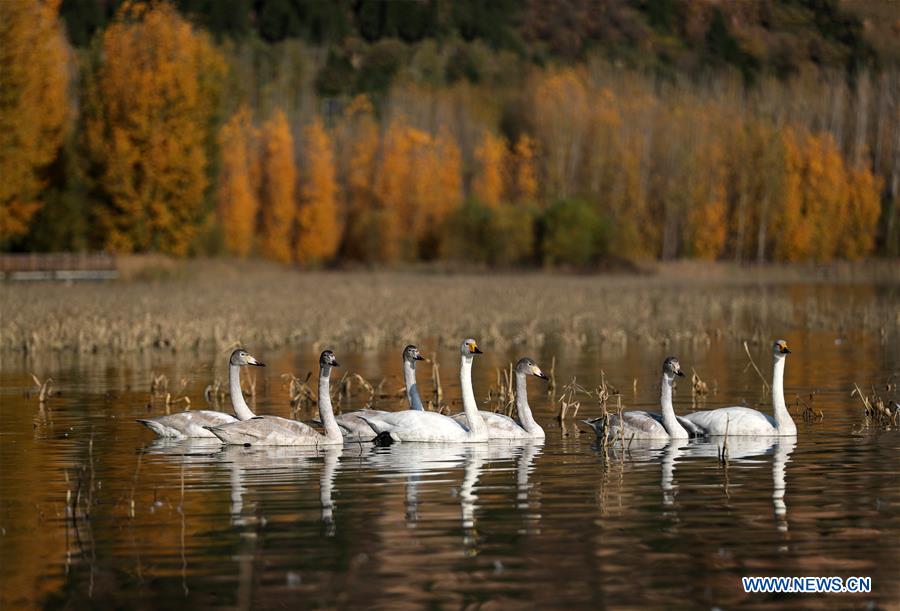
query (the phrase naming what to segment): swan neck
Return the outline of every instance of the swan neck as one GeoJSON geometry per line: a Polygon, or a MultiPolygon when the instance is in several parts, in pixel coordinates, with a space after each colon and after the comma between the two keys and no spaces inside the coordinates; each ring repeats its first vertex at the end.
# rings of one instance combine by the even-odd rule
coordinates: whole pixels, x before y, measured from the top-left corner
{"type": "Polygon", "coordinates": [[[786,406],[783,383],[786,357],[775,357],[773,368],[772,391],[772,399],[774,416],[779,433],[791,435],[796,433],[796,426],[786,406]]]}
{"type": "Polygon", "coordinates": [[[675,415],[672,397],[672,387],[674,383],[674,376],[664,373],[662,377],[661,388],[661,410],[663,425],[670,438],[689,438],[688,433],[678,421],[675,415]]]}
{"type": "Polygon", "coordinates": [[[330,379],[331,365],[322,365],[318,381],[318,400],[320,421],[322,422],[326,433],[326,437],[330,440],[338,440],[343,438],[334,415],[330,394],[330,379]]]}
{"type": "Polygon", "coordinates": [[[464,410],[469,424],[469,428],[470,436],[487,437],[487,428],[479,411],[475,398],[472,383],[471,373],[473,361],[473,356],[462,355],[460,367],[460,380],[464,410]]]}
{"type": "Polygon", "coordinates": [[[416,378],[416,367],[415,363],[403,358],[403,370],[404,382],[408,401],[411,410],[424,411],[424,407],[419,395],[416,378]]]}
{"type": "Polygon", "coordinates": [[[231,364],[229,370],[230,395],[235,416],[240,420],[245,420],[255,417],[254,412],[250,409],[245,400],[242,393],[240,379],[240,373],[241,367],[238,365],[231,364]]]}
{"type": "Polygon", "coordinates": [[[531,434],[534,434],[542,430],[533,417],[528,401],[526,376],[524,373],[516,372],[516,404],[517,412],[520,424],[525,431],[531,434]]]}

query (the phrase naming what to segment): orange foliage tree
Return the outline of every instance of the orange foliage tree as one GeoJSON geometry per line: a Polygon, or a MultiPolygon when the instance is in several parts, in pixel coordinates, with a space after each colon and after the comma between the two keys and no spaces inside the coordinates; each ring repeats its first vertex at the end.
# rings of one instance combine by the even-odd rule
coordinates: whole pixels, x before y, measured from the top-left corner
{"type": "Polygon", "coordinates": [[[339,160],[343,179],[347,216],[345,226],[346,235],[344,253],[351,257],[362,260],[374,258],[380,247],[380,240],[372,229],[379,224],[379,217],[373,187],[379,143],[378,128],[371,103],[366,96],[357,96],[346,109],[339,131],[339,150],[343,151],[339,160]]]}
{"type": "Polygon", "coordinates": [[[298,219],[297,260],[303,263],[318,263],[326,261],[333,257],[340,243],[341,229],[338,216],[337,199],[337,185],[331,139],[319,117],[304,129],[305,149],[305,160],[301,190],[301,197],[298,219]]]}
{"type": "Polygon", "coordinates": [[[504,199],[504,178],[505,168],[508,162],[507,146],[505,140],[485,129],[480,143],[474,152],[477,167],[472,186],[473,194],[478,201],[489,207],[496,208],[504,199]]]}
{"type": "Polygon", "coordinates": [[[516,141],[512,157],[512,164],[509,190],[512,194],[511,199],[517,203],[530,203],[536,201],[538,194],[537,149],[535,140],[523,132],[516,141]]]}
{"type": "Polygon", "coordinates": [[[87,87],[85,134],[87,148],[99,176],[97,188],[102,193],[95,217],[104,247],[119,252],[155,250],[178,255],[185,255],[197,231],[199,219],[204,211],[204,196],[207,185],[207,141],[225,67],[223,58],[206,33],[197,30],[168,3],[140,4],[124,3],[115,22],[103,33],[100,62],[87,87]]]}
{"type": "Polygon", "coordinates": [[[59,1],[17,0],[0,3],[0,241],[25,234],[32,218],[40,206],[40,195],[44,185],[40,172],[54,160],[65,136],[69,115],[67,94],[69,49],[58,18],[59,1]]]}
{"type": "Polygon", "coordinates": [[[221,129],[218,140],[221,157],[221,165],[216,196],[217,200],[217,209],[224,234],[225,244],[229,252],[245,258],[252,250],[256,226],[256,220],[259,208],[259,179],[254,166],[258,164],[258,135],[248,108],[242,106],[221,129]]]}
{"type": "Polygon", "coordinates": [[[260,240],[261,252],[267,257],[280,262],[290,262],[293,257],[293,234],[296,209],[295,202],[296,168],[293,154],[294,148],[293,139],[287,117],[279,108],[262,127],[261,195],[260,200],[261,213],[260,240]]]}

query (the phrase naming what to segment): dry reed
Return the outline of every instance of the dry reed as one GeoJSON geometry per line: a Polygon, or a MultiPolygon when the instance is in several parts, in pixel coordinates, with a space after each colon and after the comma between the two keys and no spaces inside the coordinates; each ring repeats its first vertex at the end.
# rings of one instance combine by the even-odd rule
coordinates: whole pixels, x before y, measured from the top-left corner
{"type": "Polygon", "coordinates": [[[356,350],[397,344],[416,336],[449,347],[477,328],[480,341],[495,348],[522,346],[540,347],[552,339],[577,348],[588,343],[626,345],[631,342],[671,343],[676,341],[705,345],[718,338],[746,338],[753,344],[770,342],[770,329],[792,327],[831,331],[866,330],[880,335],[884,342],[897,341],[900,324],[900,298],[897,291],[876,291],[852,277],[809,281],[800,292],[785,290],[796,277],[783,279],[774,273],[761,279],[755,269],[704,278],[699,274],[620,276],[581,276],[538,273],[449,275],[419,272],[301,272],[274,265],[250,262],[194,261],[185,263],[182,273],[163,279],[72,285],[7,283],[0,292],[0,351],[35,353],[62,351],[113,353],[221,349],[240,341],[261,351],[298,344],[330,344],[356,350]],[[859,290],[833,291],[828,283],[859,286],[859,290]],[[447,304],[478,304],[474,308],[451,307],[447,304]]]}

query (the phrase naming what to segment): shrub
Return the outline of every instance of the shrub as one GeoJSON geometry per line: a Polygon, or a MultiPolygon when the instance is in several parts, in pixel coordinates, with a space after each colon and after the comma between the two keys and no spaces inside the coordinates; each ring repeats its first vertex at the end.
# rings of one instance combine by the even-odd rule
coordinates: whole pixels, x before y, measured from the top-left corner
{"type": "Polygon", "coordinates": [[[608,253],[608,232],[607,223],[597,214],[589,203],[576,199],[564,199],[558,201],[548,208],[542,217],[541,228],[541,254],[545,264],[562,264],[585,265],[608,253]]]}

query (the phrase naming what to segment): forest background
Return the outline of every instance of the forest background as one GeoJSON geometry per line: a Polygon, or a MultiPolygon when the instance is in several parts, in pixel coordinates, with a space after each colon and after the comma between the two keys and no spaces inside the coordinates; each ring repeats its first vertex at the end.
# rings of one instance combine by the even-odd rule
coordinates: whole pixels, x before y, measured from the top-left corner
{"type": "Polygon", "coordinates": [[[261,258],[313,267],[354,261],[378,265],[441,260],[504,266],[573,265],[689,258],[743,262],[823,261],[900,255],[900,11],[891,0],[527,0],[335,0],[177,0],[169,3],[110,0],[7,0],[0,3],[0,251],[100,251],[261,258]]]}

